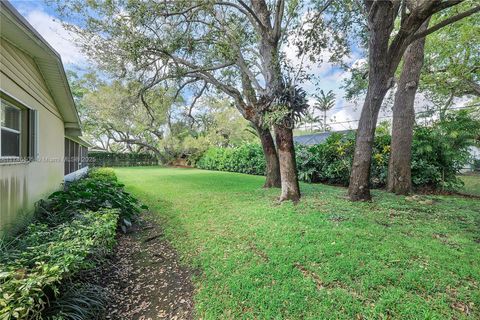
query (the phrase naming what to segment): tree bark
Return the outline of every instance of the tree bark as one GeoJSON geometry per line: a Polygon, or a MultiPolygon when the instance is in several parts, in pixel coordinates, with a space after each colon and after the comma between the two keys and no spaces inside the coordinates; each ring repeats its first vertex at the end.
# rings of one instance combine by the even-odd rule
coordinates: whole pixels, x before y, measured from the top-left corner
{"type": "MultiPolygon", "coordinates": [[[[415,122],[414,102],[419,83],[421,71],[424,60],[424,54],[425,38],[421,38],[410,45],[404,55],[404,63],[403,67],[394,101],[391,149],[389,162],[387,191],[401,195],[405,195],[409,193],[412,187],[411,174],[411,159],[413,135],[413,129],[415,122]]],[[[428,19],[418,31],[421,32],[427,29],[428,25],[428,19]]]]}
{"type": "MultiPolygon", "coordinates": [[[[255,26],[259,37],[259,50],[265,83],[265,91],[260,100],[265,107],[262,111],[266,111],[275,98],[285,90],[280,61],[279,43],[282,33],[282,20],[284,15],[285,1],[281,0],[277,1],[273,14],[266,0],[259,0],[257,1],[251,1],[252,8],[259,23],[255,26]]],[[[300,193],[296,167],[295,154],[292,129],[283,123],[276,123],[274,126],[277,149],[280,166],[281,188],[281,192],[280,201],[291,200],[295,202],[300,199],[300,193]]],[[[284,119],[287,123],[289,119],[284,119]]]]}
{"type": "Polygon", "coordinates": [[[371,155],[376,124],[381,105],[386,93],[393,83],[393,77],[404,53],[411,42],[426,36],[426,35],[460,19],[477,12],[480,8],[473,8],[441,22],[423,32],[417,32],[420,27],[434,14],[445,9],[460,4],[461,0],[448,2],[432,1],[423,1],[422,5],[416,6],[407,14],[407,3],[403,1],[378,1],[368,0],[364,1],[369,29],[369,81],[367,94],[357,131],[357,137],[348,193],[351,200],[371,200],[369,185],[371,155]],[[395,20],[401,16],[400,27],[397,33],[391,38],[395,20]]]}
{"type": "Polygon", "coordinates": [[[366,201],[371,200],[371,196],[369,186],[370,174],[371,158],[373,147],[376,125],[381,105],[384,98],[388,90],[388,86],[385,85],[386,81],[379,77],[375,78],[371,76],[370,84],[363,107],[357,131],[354,157],[352,167],[348,192],[350,200],[355,201],[366,201]]]}
{"type": "Polygon", "coordinates": [[[290,200],[294,202],[299,202],[301,195],[297,175],[297,171],[294,146],[292,129],[278,124],[274,126],[278,152],[279,161],[280,165],[281,187],[282,188],[279,200],[282,201],[290,200]]]}
{"type": "Polygon", "coordinates": [[[366,201],[371,199],[369,187],[371,159],[376,125],[380,109],[384,98],[388,90],[392,84],[395,69],[392,66],[392,62],[388,54],[390,34],[393,29],[393,22],[391,9],[389,3],[379,2],[378,5],[375,1],[374,5],[378,7],[370,23],[371,29],[369,43],[369,77],[368,88],[357,130],[356,141],[354,156],[350,178],[348,193],[350,200],[355,201],[366,201]]]}
{"type": "Polygon", "coordinates": [[[269,129],[265,129],[261,127],[254,124],[260,139],[264,154],[266,162],[266,180],[263,188],[280,188],[281,186],[280,166],[276,148],[274,142],[273,138],[269,129]]]}

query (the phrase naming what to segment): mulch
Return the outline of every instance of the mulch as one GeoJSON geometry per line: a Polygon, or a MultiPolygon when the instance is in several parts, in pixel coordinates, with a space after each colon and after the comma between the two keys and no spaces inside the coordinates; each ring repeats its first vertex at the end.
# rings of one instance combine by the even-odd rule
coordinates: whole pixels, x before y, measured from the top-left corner
{"type": "Polygon", "coordinates": [[[193,318],[193,298],[194,288],[191,281],[192,271],[180,264],[178,254],[169,242],[165,239],[160,225],[148,216],[134,226],[127,234],[119,234],[114,252],[103,266],[96,271],[97,284],[105,289],[109,302],[105,319],[119,320],[136,319],[143,320],[152,319],[187,320],[193,318]]]}

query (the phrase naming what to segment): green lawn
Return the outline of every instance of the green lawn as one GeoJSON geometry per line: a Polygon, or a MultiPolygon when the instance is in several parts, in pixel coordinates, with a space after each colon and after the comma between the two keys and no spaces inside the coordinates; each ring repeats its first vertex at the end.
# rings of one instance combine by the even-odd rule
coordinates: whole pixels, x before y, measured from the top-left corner
{"type": "Polygon", "coordinates": [[[480,196],[480,174],[474,174],[476,175],[471,174],[473,175],[465,175],[459,176],[462,181],[464,182],[464,186],[461,191],[465,193],[480,196]]]}
{"type": "Polygon", "coordinates": [[[262,190],[263,177],[188,169],[150,168],[116,168],[119,179],[157,214],[165,227],[165,233],[182,255],[184,262],[199,271],[194,280],[196,286],[195,305],[198,319],[418,319],[480,318],[480,201],[451,196],[399,197],[375,190],[373,203],[352,203],[344,199],[346,189],[322,185],[302,184],[303,200],[297,205],[275,202],[280,190],[262,190]]]}

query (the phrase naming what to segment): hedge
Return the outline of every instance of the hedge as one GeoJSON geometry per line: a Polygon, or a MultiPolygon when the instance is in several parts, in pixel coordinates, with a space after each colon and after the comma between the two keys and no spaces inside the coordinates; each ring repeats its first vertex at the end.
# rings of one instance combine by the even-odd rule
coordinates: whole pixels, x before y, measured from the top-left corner
{"type": "Polygon", "coordinates": [[[94,167],[118,167],[141,166],[153,166],[158,165],[158,159],[154,155],[146,153],[123,153],[101,152],[88,152],[89,166],[94,167]]]}
{"type": "MultiPolygon", "coordinates": [[[[461,183],[455,176],[468,159],[468,143],[453,134],[443,134],[439,128],[418,127],[415,131],[412,152],[412,182],[415,187],[442,188],[453,189],[458,187],[461,183]]],[[[295,145],[297,167],[299,179],[306,182],[319,182],[344,186],[348,185],[354,150],[355,138],[353,133],[346,135],[332,133],[324,143],[311,146],[295,145]]],[[[248,173],[259,175],[265,175],[265,162],[262,151],[261,146],[257,144],[249,144],[236,148],[211,148],[197,161],[196,166],[202,169],[248,173]]],[[[385,132],[380,132],[376,134],[372,156],[371,186],[380,188],[386,185],[387,178],[391,136],[385,132]]]]}
{"type": "Polygon", "coordinates": [[[204,169],[213,170],[236,172],[248,174],[261,175],[265,175],[266,166],[262,148],[257,144],[247,144],[234,148],[209,148],[196,163],[196,167],[204,169]]]}

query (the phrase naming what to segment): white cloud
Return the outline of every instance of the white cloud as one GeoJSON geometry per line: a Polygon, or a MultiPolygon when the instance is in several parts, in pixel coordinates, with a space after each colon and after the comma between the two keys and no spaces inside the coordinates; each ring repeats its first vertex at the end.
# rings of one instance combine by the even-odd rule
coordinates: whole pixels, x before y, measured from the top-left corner
{"type": "MultiPolygon", "coordinates": [[[[298,56],[298,51],[295,45],[292,44],[293,41],[288,41],[286,46],[283,48],[285,55],[291,66],[296,69],[300,67],[315,77],[311,80],[300,84],[303,89],[307,92],[309,103],[312,104],[315,102],[315,97],[319,90],[327,91],[332,90],[336,96],[336,103],[334,107],[327,112],[328,123],[333,130],[355,129],[359,123],[356,121],[360,117],[361,105],[364,97],[360,97],[356,103],[350,102],[344,99],[345,92],[341,87],[344,80],[350,77],[350,71],[341,68],[330,61],[334,53],[331,48],[327,48],[321,51],[315,62],[310,61],[306,56],[303,61],[298,56]]],[[[358,54],[352,53],[351,55],[344,57],[344,63],[352,65],[356,65],[361,63],[365,60],[358,56],[358,54]]],[[[299,38],[303,37],[304,32],[296,35],[299,38]]],[[[308,24],[303,28],[312,28],[308,24]]]]}
{"type": "Polygon", "coordinates": [[[80,48],[75,44],[76,36],[64,28],[61,22],[56,19],[52,16],[43,11],[38,9],[34,9],[26,12],[25,17],[27,20],[42,36],[61,56],[62,60],[65,64],[82,65],[86,64],[87,60],[86,56],[82,53],[80,48]]]}

